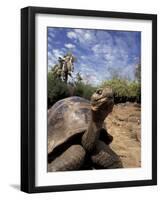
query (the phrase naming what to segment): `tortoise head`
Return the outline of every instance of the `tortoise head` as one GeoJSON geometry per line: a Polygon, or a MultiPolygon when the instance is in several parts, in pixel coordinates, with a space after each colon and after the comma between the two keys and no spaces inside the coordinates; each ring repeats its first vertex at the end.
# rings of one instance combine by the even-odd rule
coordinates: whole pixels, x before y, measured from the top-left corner
{"type": "Polygon", "coordinates": [[[103,116],[107,116],[112,110],[114,105],[114,98],[112,89],[109,87],[105,87],[107,88],[101,88],[97,89],[93,95],[92,94],[91,101],[91,110],[95,112],[97,112],[97,114],[101,114],[102,118],[103,116]]]}

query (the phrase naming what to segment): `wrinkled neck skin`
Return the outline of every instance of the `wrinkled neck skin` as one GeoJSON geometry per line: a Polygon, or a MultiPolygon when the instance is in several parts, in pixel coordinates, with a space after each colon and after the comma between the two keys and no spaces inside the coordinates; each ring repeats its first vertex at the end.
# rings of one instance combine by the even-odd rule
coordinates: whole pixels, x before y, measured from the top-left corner
{"type": "Polygon", "coordinates": [[[98,125],[96,126],[101,126],[101,128],[105,119],[109,113],[107,110],[107,108],[105,108],[101,110],[93,110],[91,109],[92,122],[96,124],[98,125]]]}
{"type": "Polygon", "coordinates": [[[102,127],[104,120],[107,115],[107,114],[102,116],[100,112],[99,113],[96,111],[91,110],[91,114],[92,118],[91,123],[90,121],[89,126],[85,133],[83,134],[82,139],[82,143],[83,147],[87,150],[85,151],[91,152],[95,147],[97,141],[100,135],[100,131],[102,127]]]}

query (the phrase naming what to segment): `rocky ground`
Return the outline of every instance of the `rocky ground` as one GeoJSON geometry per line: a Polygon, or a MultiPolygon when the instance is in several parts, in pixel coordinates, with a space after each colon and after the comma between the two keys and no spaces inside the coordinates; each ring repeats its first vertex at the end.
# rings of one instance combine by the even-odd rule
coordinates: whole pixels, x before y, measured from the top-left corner
{"type": "Polygon", "coordinates": [[[114,137],[113,141],[110,145],[113,150],[119,155],[122,161],[125,168],[129,168],[140,167],[141,165],[141,109],[139,105],[134,103],[132,103],[126,102],[128,103],[119,104],[115,105],[113,111],[108,117],[105,122],[108,129],[108,132],[114,137]]]}

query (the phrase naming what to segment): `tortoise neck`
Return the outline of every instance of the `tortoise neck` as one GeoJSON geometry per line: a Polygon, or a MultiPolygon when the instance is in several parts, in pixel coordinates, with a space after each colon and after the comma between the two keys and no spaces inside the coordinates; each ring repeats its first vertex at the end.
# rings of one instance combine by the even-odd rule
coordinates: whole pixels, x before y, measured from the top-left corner
{"type": "Polygon", "coordinates": [[[82,144],[85,149],[89,152],[91,152],[95,147],[100,135],[100,131],[102,127],[103,121],[93,120],[93,118],[92,116],[92,120],[91,120],[87,129],[85,133],[83,134],[82,139],[82,144]]]}
{"type": "Polygon", "coordinates": [[[90,123],[88,128],[84,134],[83,133],[82,139],[82,143],[83,147],[87,150],[85,151],[91,152],[93,152],[91,151],[95,148],[97,140],[98,140],[100,133],[100,125],[98,129],[98,126],[96,124],[91,121],[91,123],[90,123]]]}
{"type": "Polygon", "coordinates": [[[104,120],[107,115],[105,116],[104,117],[104,113],[100,111],[95,111],[91,109],[91,123],[95,125],[96,127],[101,128],[103,124],[104,120]]]}

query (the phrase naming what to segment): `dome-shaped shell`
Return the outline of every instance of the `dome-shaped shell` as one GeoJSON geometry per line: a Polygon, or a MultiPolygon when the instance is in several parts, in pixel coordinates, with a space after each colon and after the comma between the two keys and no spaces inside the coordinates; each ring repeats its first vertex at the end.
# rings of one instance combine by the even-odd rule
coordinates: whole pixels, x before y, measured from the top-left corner
{"type": "Polygon", "coordinates": [[[77,134],[84,132],[87,128],[90,120],[91,120],[91,116],[90,103],[89,101],[83,98],[79,97],[70,97],[59,101],[52,106],[48,112],[48,154],[52,152],[55,148],[64,143],[77,134]]]}

